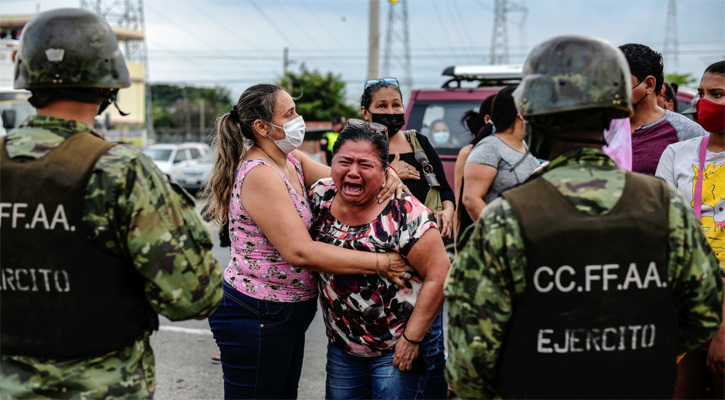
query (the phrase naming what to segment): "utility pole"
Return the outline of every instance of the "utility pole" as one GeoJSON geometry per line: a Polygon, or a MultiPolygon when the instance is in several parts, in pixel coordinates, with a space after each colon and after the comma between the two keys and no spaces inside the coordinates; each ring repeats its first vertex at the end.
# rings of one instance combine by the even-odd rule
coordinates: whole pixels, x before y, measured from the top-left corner
{"type": "Polygon", "coordinates": [[[205,131],[206,127],[205,114],[205,99],[201,98],[200,100],[199,98],[199,108],[200,124],[199,129],[200,127],[200,134],[203,138],[205,131]]]}
{"type": "Polygon", "coordinates": [[[402,85],[406,89],[402,92],[407,92],[411,90],[413,85],[412,78],[409,32],[408,25],[407,0],[389,0],[390,4],[386,39],[386,44],[383,68],[383,76],[391,76],[391,64],[393,60],[399,60],[402,53],[402,62],[404,70],[402,77],[402,85]],[[394,42],[399,44],[398,51],[392,50],[395,46],[394,42]]]}
{"type": "Polygon", "coordinates": [[[379,70],[379,62],[380,52],[379,48],[380,34],[379,24],[380,14],[380,0],[369,0],[369,37],[368,60],[367,79],[374,79],[380,77],[379,70]]]}
{"type": "Polygon", "coordinates": [[[665,40],[664,49],[665,69],[666,71],[675,72],[678,70],[679,57],[678,40],[677,15],[676,10],[676,0],[669,0],[668,3],[665,30],[665,40]]]}
{"type": "Polygon", "coordinates": [[[528,9],[521,5],[508,2],[508,0],[494,0],[494,20],[490,54],[490,64],[494,65],[499,64],[506,64],[510,63],[509,56],[508,23],[507,13],[511,11],[524,13],[518,26],[522,27],[528,13],[528,9]]]}

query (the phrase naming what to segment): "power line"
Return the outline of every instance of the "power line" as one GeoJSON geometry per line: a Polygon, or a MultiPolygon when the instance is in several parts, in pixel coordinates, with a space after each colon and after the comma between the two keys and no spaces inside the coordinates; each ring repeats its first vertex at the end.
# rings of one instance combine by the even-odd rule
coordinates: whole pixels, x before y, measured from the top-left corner
{"type": "MultiPolygon", "coordinates": [[[[330,31],[330,30],[326,23],[325,24],[324,22],[317,25],[320,26],[328,33],[328,37],[332,38],[333,41],[337,44],[342,47],[345,46],[339,40],[336,34],[330,31]]],[[[298,3],[302,5],[306,10],[312,18],[312,20],[316,20],[316,16],[309,7],[309,6],[306,1],[298,1],[298,3]]]]}
{"type": "MultiPolygon", "coordinates": [[[[462,43],[470,43],[467,39],[465,35],[462,31],[460,26],[457,23],[453,23],[454,29],[459,38],[459,42],[462,43]]],[[[451,2],[451,0],[449,0],[445,2],[446,8],[447,11],[450,16],[450,21],[452,21],[456,18],[452,9],[451,2]]]]}
{"type": "Polygon", "coordinates": [[[446,26],[443,20],[442,19],[442,15],[440,11],[437,6],[437,1],[432,1],[431,3],[433,6],[435,10],[434,14],[435,14],[438,20],[440,29],[443,33],[447,43],[449,44],[449,46],[453,47],[453,43],[451,40],[446,28],[446,26]]]}
{"type": "Polygon", "coordinates": [[[288,45],[296,45],[293,41],[285,35],[283,31],[276,25],[272,19],[268,17],[264,11],[258,6],[254,0],[247,0],[257,11],[273,29],[280,37],[286,41],[288,45]]]}

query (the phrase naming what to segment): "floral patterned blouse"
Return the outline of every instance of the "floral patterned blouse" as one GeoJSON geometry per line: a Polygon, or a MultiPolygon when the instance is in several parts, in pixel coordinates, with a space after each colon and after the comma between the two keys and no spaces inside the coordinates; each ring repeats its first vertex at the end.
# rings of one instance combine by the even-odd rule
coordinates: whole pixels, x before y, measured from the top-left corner
{"type": "MultiPolygon", "coordinates": [[[[377,356],[392,349],[404,331],[406,323],[412,313],[423,280],[416,272],[402,289],[390,281],[375,275],[342,275],[319,273],[320,302],[329,339],[349,354],[365,357],[377,356]]],[[[405,257],[420,237],[430,228],[438,229],[434,215],[414,197],[406,195],[400,200],[391,200],[382,212],[370,223],[357,226],[348,226],[337,220],[330,212],[330,207],[337,192],[331,177],[317,181],[311,188],[311,208],[315,218],[310,233],[315,240],[345,248],[371,252],[397,252],[405,257]]],[[[382,272],[387,266],[387,257],[380,254],[379,259],[382,272]]]]}
{"type": "MultiPolygon", "coordinates": [[[[271,244],[261,230],[251,218],[241,202],[241,190],[244,177],[254,168],[261,165],[273,167],[263,160],[251,160],[242,162],[235,178],[229,212],[231,248],[231,259],[224,275],[225,280],[241,293],[254,298],[279,302],[297,302],[311,299],[317,296],[317,282],[315,273],[290,265],[271,244]]],[[[306,227],[310,229],[312,217],[306,193],[299,195],[283,174],[274,168],[284,181],[294,204],[306,227]]],[[[304,189],[304,179],[299,161],[290,154],[287,159],[294,165],[297,176],[304,189]]]]}

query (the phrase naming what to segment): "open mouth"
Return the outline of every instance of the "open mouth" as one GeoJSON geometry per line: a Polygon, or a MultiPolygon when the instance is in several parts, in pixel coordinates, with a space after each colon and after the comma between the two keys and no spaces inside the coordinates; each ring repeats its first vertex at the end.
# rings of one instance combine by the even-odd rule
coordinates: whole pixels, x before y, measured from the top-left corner
{"type": "Polygon", "coordinates": [[[343,188],[343,190],[346,194],[351,195],[357,195],[361,193],[363,189],[363,185],[348,183],[344,183],[343,188]]]}

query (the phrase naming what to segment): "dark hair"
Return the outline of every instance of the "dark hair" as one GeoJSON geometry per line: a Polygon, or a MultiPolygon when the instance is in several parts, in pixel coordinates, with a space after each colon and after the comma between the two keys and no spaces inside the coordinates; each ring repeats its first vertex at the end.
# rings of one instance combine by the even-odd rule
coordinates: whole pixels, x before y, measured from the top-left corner
{"type": "Polygon", "coordinates": [[[673,87],[670,83],[665,82],[663,85],[664,89],[665,87],[664,94],[667,99],[668,99],[673,102],[674,110],[676,113],[678,110],[678,105],[676,97],[676,93],[673,87]]]}
{"type": "Polygon", "coordinates": [[[490,118],[491,111],[491,107],[496,94],[492,94],[484,99],[480,106],[479,111],[471,110],[465,112],[461,119],[461,123],[470,131],[474,138],[480,131],[485,123],[484,118],[487,114],[490,118]]]}
{"type": "Polygon", "coordinates": [[[208,199],[209,204],[204,214],[207,219],[214,220],[222,225],[226,222],[229,211],[229,207],[237,166],[246,153],[245,141],[257,142],[252,126],[257,119],[271,123],[274,113],[274,108],[277,102],[279,92],[286,89],[273,84],[257,84],[245,90],[232,110],[217,117],[216,121],[217,133],[213,141],[213,145],[218,153],[207,184],[203,192],[202,196],[208,199]]]}
{"type": "Polygon", "coordinates": [[[659,93],[664,82],[664,73],[663,58],[661,54],[653,50],[646,45],[629,43],[618,47],[624,54],[629,66],[631,74],[635,76],[640,82],[650,75],[656,79],[656,85],[654,89],[655,93],[659,93]]]}
{"type": "Polygon", "coordinates": [[[401,96],[401,102],[403,99],[402,93],[398,85],[388,82],[381,82],[374,84],[370,85],[365,88],[360,101],[361,107],[362,107],[369,111],[369,107],[372,101],[374,94],[378,91],[384,88],[388,88],[396,90],[401,96]]]}
{"type": "Polygon", "coordinates": [[[513,97],[513,92],[517,86],[509,86],[502,89],[498,92],[493,100],[490,114],[492,123],[486,124],[471,142],[474,146],[483,139],[493,133],[494,126],[497,132],[501,132],[509,128],[515,121],[518,114],[513,97]]]}
{"type": "Polygon", "coordinates": [[[725,60],[721,60],[712,64],[706,68],[705,73],[725,74],[725,60]]]}
{"type": "Polygon", "coordinates": [[[367,126],[351,125],[346,125],[341,131],[333,147],[332,153],[334,157],[342,146],[348,141],[361,142],[366,141],[372,144],[374,148],[378,151],[378,156],[384,170],[388,164],[389,149],[387,136],[383,133],[372,129],[367,126]]]}

